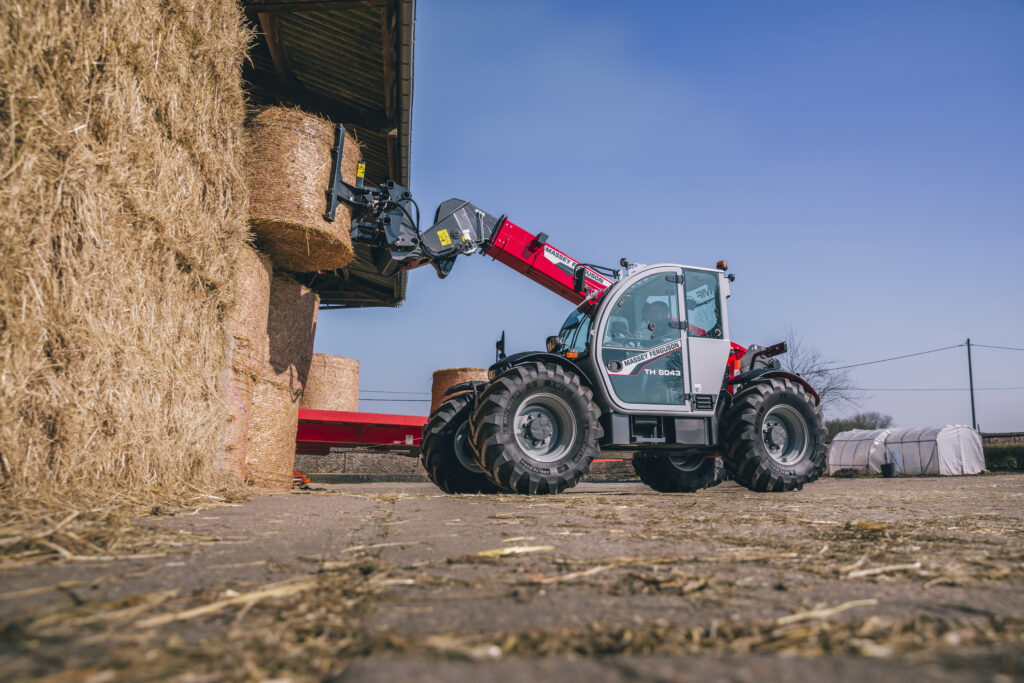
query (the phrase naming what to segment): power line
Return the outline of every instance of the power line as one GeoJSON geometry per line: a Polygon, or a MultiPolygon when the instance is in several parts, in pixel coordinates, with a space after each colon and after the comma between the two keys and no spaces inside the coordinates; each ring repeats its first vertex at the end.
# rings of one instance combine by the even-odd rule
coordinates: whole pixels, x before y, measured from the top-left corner
{"type": "MultiPolygon", "coordinates": [[[[885,391],[916,391],[920,392],[935,391],[970,391],[970,388],[869,388],[855,388],[850,391],[876,392],[885,391]]],[[[1007,391],[1024,390],[1024,386],[1019,387],[997,387],[981,388],[975,387],[973,391],[1007,391]]]]}
{"type": "Polygon", "coordinates": [[[908,354],[876,360],[835,367],[825,368],[823,370],[831,371],[840,370],[869,365],[881,363],[901,359],[930,354],[956,348],[964,347],[966,344],[959,344],[920,352],[908,354]]]}
{"type": "Polygon", "coordinates": [[[413,395],[430,395],[430,392],[412,391],[400,391],[382,390],[360,389],[359,392],[364,393],[396,394],[413,395]]]}
{"type": "Polygon", "coordinates": [[[975,347],[1006,350],[1019,351],[1024,352],[1024,348],[1013,347],[999,346],[987,345],[975,343],[972,343],[972,346],[975,347]]]}
{"type": "Polygon", "coordinates": [[[426,402],[428,403],[432,400],[428,399],[401,399],[379,398],[360,398],[359,401],[362,402],[375,402],[373,401],[382,402],[426,402]]]}

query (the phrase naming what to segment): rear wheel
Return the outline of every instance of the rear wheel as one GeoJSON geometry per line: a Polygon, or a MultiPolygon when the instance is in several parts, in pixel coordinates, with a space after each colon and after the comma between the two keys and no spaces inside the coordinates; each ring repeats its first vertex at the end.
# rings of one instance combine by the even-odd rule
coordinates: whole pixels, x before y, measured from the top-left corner
{"type": "Polygon", "coordinates": [[[670,454],[640,453],[632,461],[634,470],[643,483],[660,492],[692,492],[715,485],[720,482],[716,477],[716,458],[708,458],[698,454],[670,454]]]}
{"type": "Polygon", "coordinates": [[[556,493],[576,485],[589,470],[591,461],[598,453],[597,440],[604,434],[598,422],[599,411],[592,399],[592,392],[582,384],[578,376],[555,364],[531,363],[512,368],[493,381],[480,396],[470,420],[472,442],[487,477],[502,489],[526,494],[556,493]]]}
{"type": "Polygon", "coordinates": [[[468,420],[472,407],[472,393],[456,395],[447,399],[432,413],[425,426],[421,449],[421,462],[430,480],[446,493],[486,493],[498,491],[497,487],[485,476],[476,459],[468,440],[469,430],[468,420]]]}
{"type": "Polygon", "coordinates": [[[748,387],[734,397],[732,404],[722,419],[722,455],[726,466],[737,482],[754,491],[787,491],[800,488],[818,478],[825,467],[824,430],[821,411],[805,388],[791,379],[771,378],[748,387]]]}

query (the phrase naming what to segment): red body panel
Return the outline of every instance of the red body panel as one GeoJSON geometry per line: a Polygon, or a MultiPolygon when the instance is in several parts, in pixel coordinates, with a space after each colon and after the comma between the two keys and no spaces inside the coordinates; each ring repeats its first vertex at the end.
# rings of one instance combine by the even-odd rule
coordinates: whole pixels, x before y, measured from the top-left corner
{"type": "MultiPolygon", "coordinates": [[[[536,236],[505,219],[496,232],[490,244],[483,249],[484,253],[512,268],[576,305],[582,303],[586,296],[573,290],[574,271],[579,262],[547,244],[538,244],[536,236]]],[[[586,267],[585,284],[593,292],[602,292],[611,285],[613,281],[586,267]]]]}
{"type": "Polygon", "coordinates": [[[328,454],[331,447],[376,447],[383,450],[417,451],[421,441],[423,427],[428,419],[424,416],[416,416],[300,409],[295,451],[306,454],[328,454]]]}

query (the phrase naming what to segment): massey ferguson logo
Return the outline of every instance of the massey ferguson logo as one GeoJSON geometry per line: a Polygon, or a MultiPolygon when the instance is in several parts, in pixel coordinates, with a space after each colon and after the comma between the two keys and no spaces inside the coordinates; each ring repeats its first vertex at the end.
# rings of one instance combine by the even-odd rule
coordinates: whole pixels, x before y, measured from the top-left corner
{"type": "Polygon", "coordinates": [[[615,371],[610,371],[609,374],[617,376],[626,376],[638,374],[640,369],[645,365],[650,363],[657,359],[670,354],[682,348],[682,340],[677,339],[646,351],[630,358],[621,361],[621,368],[615,371]]]}
{"type": "MultiPolygon", "coordinates": [[[[562,253],[545,244],[544,249],[545,258],[556,265],[562,270],[570,275],[574,275],[575,270],[579,263],[562,253]]],[[[602,276],[591,269],[584,266],[586,274],[586,278],[598,283],[607,287],[611,285],[612,281],[602,276]]]]}

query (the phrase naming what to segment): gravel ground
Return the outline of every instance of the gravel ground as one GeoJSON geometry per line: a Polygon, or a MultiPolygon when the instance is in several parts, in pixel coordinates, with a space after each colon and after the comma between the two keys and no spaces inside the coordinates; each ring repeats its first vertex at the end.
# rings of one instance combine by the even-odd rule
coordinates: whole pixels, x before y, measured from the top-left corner
{"type": "Polygon", "coordinates": [[[1009,681],[1024,677],[1024,474],[960,478],[824,479],[793,494],[754,494],[730,482],[697,494],[657,494],[638,483],[585,483],[561,496],[445,496],[428,484],[369,484],[325,486],[217,509],[141,520],[155,540],[141,555],[28,566],[0,561],[0,679],[125,680],[167,678],[191,681],[288,679],[381,681],[566,680],[848,680],[895,675],[942,681],[1009,681]]]}

